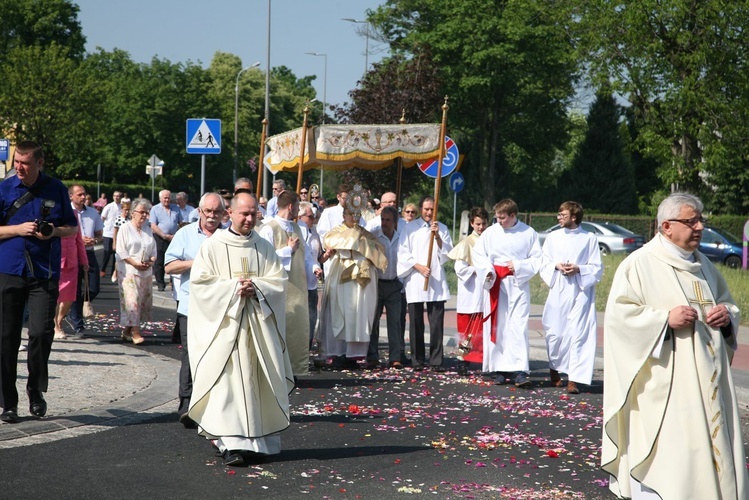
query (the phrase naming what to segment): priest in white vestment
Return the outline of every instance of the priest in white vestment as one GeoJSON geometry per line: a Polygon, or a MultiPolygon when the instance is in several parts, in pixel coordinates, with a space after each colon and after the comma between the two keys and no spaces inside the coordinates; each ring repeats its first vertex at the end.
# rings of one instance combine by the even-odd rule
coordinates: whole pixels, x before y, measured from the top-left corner
{"type": "Polygon", "coordinates": [[[358,185],[347,195],[343,223],[327,232],[323,238],[323,244],[332,254],[329,270],[326,274],[318,333],[321,354],[328,357],[337,356],[344,368],[354,368],[358,360],[366,357],[378,298],[377,288],[378,284],[377,269],[386,270],[387,259],[384,247],[374,236],[357,223],[361,210],[366,204],[366,195],[358,185]]]}
{"type": "Polygon", "coordinates": [[[274,217],[266,219],[258,234],[274,246],[288,277],[286,300],[286,339],[294,376],[305,375],[309,373],[310,315],[307,288],[308,275],[322,274],[322,269],[305,243],[305,237],[299,225],[294,222],[299,213],[299,198],[293,191],[282,191],[277,197],[278,212],[274,217]]]}
{"type": "Polygon", "coordinates": [[[715,267],[698,249],[703,229],[702,204],[698,198],[684,193],[673,193],[662,202],[658,210],[659,235],[622,262],[616,272],[607,304],[604,329],[604,424],[602,448],[602,468],[611,474],[610,488],[618,497],[672,500],[695,499],[749,499],[749,487],[740,418],[730,365],[737,343],[739,312],[722,276],[715,267]]]}
{"type": "Polygon", "coordinates": [[[473,262],[471,254],[474,246],[479,237],[487,227],[489,218],[488,213],[483,207],[473,207],[469,214],[469,219],[472,232],[460,242],[448,253],[448,257],[455,261],[454,268],[458,279],[456,308],[457,318],[457,328],[460,339],[458,348],[460,355],[457,370],[459,375],[467,375],[470,362],[483,365],[484,343],[489,341],[489,334],[488,323],[483,320],[489,301],[487,292],[484,286],[485,276],[479,276],[473,262]]]}
{"type": "Polygon", "coordinates": [[[517,387],[530,388],[532,384],[528,378],[529,360],[528,321],[530,312],[531,298],[529,281],[538,272],[541,262],[541,249],[536,231],[517,219],[518,207],[512,199],[504,199],[493,206],[497,223],[491,226],[480,236],[473,249],[473,264],[487,280],[486,286],[490,287],[491,316],[485,320],[490,322],[490,340],[484,351],[484,371],[496,373],[495,383],[504,384],[510,379],[517,387]]]}
{"type": "Polygon", "coordinates": [[[580,390],[577,384],[591,385],[594,368],[597,338],[597,325],[595,301],[595,288],[604,273],[596,236],[580,228],[584,213],[581,205],[573,200],[561,204],[557,217],[561,228],[548,234],[542,249],[543,255],[540,276],[550,289],[541,319],[545,332],[551,383],[553,387],[563,387],[560,371],[568,375],[567,393],[578,394],[580,390]]]}
{"type": "Polygon", "coordinates": [[[193,387],[188,415],[198,426],[200,434],[208,438],[222,452],[226,465],[241,465],[248,461],[281,452],[279,432],[288,427],[290,422],[288,395],[293,388],[293,378],[285,341],[285,298],[287,277],[273,246],[253,232],[257,207],[254,195],[239,192],[231,201],[231,226],[226,230],[219,230],[202,244],[194,260],[191,273],[188,336],[193,387]]]}

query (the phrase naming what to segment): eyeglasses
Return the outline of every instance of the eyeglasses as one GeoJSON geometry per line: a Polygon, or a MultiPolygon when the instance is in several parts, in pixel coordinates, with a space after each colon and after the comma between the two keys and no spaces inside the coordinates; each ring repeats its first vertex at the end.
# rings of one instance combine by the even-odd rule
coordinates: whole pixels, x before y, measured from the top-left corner
{"type": "Polygon", "coordinates": [[[417,212],[414,210],[405,210],[404,213],[410,214],[414,214],[417,212]]]}
{"type": "Polygon", "coordinates": [[[688,219],[668,219],[669,222],[678,222],[686,225],[692,228],[696,227],[698,223],[702,224],[703,226],[709,221],[702,217],[695,217],[688,219]]]}
{"type": "Polygon", "coordinates": [[[565,218],[570,217],[570,214],[568,213],[558,213],[557,216],[557,218],[565,218]]]}
{"type": "Polygon", "coordinates": [[[133,211],[133,213],[135,213],[140,214],[144,216],[148,216],[149,214],[149,212],[140,210],[136,210],[138,211],[133,211]]]}
{"type": "Polygon", "coordinates": [[[308,194],[308,191],[301,191],[300,194],[308,194]]]}
{"type": "Polygon", "coordinates": [[[200,208],[201,212],[207,215],[218,215],[223,214],[224,210],[222,209],[214,209],[216,210],[200,208]]]}
{"type": "Polygon", "coordinates": [[[298,217],[301,217],[311,218],[314,216],[311,214],[303,214],[298,217]]]}

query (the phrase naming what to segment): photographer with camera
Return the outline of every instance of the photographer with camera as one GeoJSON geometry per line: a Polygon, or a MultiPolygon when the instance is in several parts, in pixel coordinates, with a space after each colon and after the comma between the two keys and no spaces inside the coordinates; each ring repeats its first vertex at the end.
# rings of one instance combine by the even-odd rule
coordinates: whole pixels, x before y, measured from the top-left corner
{"type": "Polygon", "coordinates": [[[3,410],[0,420],[12,423],[18,422],[18,392],[16,386],[18,357],[25,304],[31,312],[28,321],[28,375],[26,390],[30,404],[29,410],[32,415],[43,418],[48,408],[43,396],[48,387],[48,361],[52,346],[61,257],[60,238],[74,234],[78,230],[76,217],[68,200],[67,190],[61,182],[41,172],[44,160],[42,147],[30,140],[17,143],[13,162],[17,175],[5,179],[0,185],[0,299],[3,305],[0,320],[0,371],[3,410]]]}

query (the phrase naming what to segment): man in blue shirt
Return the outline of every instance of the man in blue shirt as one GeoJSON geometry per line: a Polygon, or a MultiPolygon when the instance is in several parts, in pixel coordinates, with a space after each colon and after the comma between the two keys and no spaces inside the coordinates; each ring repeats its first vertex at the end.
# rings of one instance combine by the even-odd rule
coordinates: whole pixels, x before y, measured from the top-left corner
{"type": "Polygon", "coordinates": [[[202,242],[207,238],[213,235],[220,226],[225,209],[222,197],[215,193],[207,193],[202,196],[198,206],[199,220],[182,228],[177,232],[169,245],[165,255],[165,269],[168,274],[180,274],[180,285],[178,296],[177,322],[182,346],[182,355],[179,379],[179,395],[180,401],[178,411],[180,422],[187,428],[196,428],[195,424],[187,413],[192,392],[192,380],[189,361],[187,337],[187,327],[190,281],[190,272],[194,258],[202,242]]]}
{"type": "Polygon", "coordinates": [[[157,257],[154,267],[154,275],[157,285],[159,291],[164,291],[166,284],[165,280],[164,257],[169,244],[178,230],[183,219],[178,206],[171,204],[171,192],[168,190],[163,190],[159,192],[159,204],[153,206],[150,213],[150,222],[152,231],[157,247],[157,257]]]}
{"type": "Polygon", "coordinates": [[[43,396],[48,387],[48,364],[54,333],[54,318],[56,307],[61,257],[60,238],[74,234],[78,230],[76,217],[68,200],[67,190],[61,182],[41,172],[44,160],[42,147],[31,141],[23,141],[17,144],[13,162],[17,174],[0,182],[0,275],[0,302],[2,309],[0,316],[0,371],[3,410],[0,420],[11,423],[18,422],[18,392],[16,386],[18,357],[25,304],[32,313],[28,320],[28,376],[26,388],[30,403],[29,413],[42,418],[46,413],[47,405],[43,396]]]}

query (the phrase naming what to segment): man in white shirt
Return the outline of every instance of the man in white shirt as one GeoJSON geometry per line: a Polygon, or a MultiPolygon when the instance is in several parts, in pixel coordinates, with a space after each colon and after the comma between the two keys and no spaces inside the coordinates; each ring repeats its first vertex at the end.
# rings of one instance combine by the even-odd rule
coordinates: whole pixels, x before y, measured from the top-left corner
{"type": "Polygon", "coordinates": [[[399,369],[403,367],[401,360],[404,356],[404,347],[400,324],[401,310],[401,299],[403,286],[397,275],[397,263],[400,232],[398,228],[398,213],[396,208],[390,204],[383,208],[379,217],[381,221],[380,226],[374,230],[373,234],[385,248],[388,264],[385,271],[378,270],[378,303],[372,330],[367,358],[368,366],[374,368],[379,362],[379,339],[380,319],[383,307],[385,307],[389,355],[388,364],[390,368],[399,369]]]}
{"type": "MultiPolygon", "coordinates": [[[[396,207],[396,194],[391,192],[386,192],[382,194],[380,204],[380,213],[368,221],[366,227],[367,230],[374,233],[375,229],[381,226],[381,210],[388,206],[396,207]]],[[[396,221],[398,220],[396,217],[396,221]]],[[[396,213],[397,215],[397,208],[396,213]]]]}
{"type": "Polygon", "coordinates": [[[104,253],[100,276],[102,277],[106,276],[106,271],[110,258],[112,259],[112,273],[114,272],[115,266],[115,253],[113,249],[114,225],[115,221],[121,214],[121,205],[122,193],[116,190],[113,194],[113,201],[105,206],[102,211],[101,216],[103,223],[103,235],[104,253]]]}
{"type": "Polygon", "coordinates": [[[320,266],[322,257],[322,244],[318,235],[314,227],[316,216],[314,206],[309,202],[301,201],[299,207],[298,224],[304,237],[303,240],[307,248],[309,260],[313,261],[312,269],[312,273],[307,272],[307,279],[308,301],[310,332],[309,338],[311,349],[318,317],[318,304],[319,300],[318,287],[318,280],[322,275],[322,271],[320,266]]]}
{"type": "Polygon", "coordinates": [[[424,319],[424,304],[426,303],[430,329],[430,351],[429,364],[434,371],[444,372],[443,357],[444,306],[450,295],[446,275],[442,266],[448,261],[447,255],[453,246],[447,226],[435,220],[434,207],[434,198],[427,196],[420,201],[421,217],[406,226],[400,236],[397,267],[399,277],[403,280],[409,310],[411,351],[414,370],[422,370],[425,364],[424,319]],[[434,237],[431,259],[427,267],[430,241],[434,237]],[[427,281],[427,291],[423,290],[427,281]]]}

